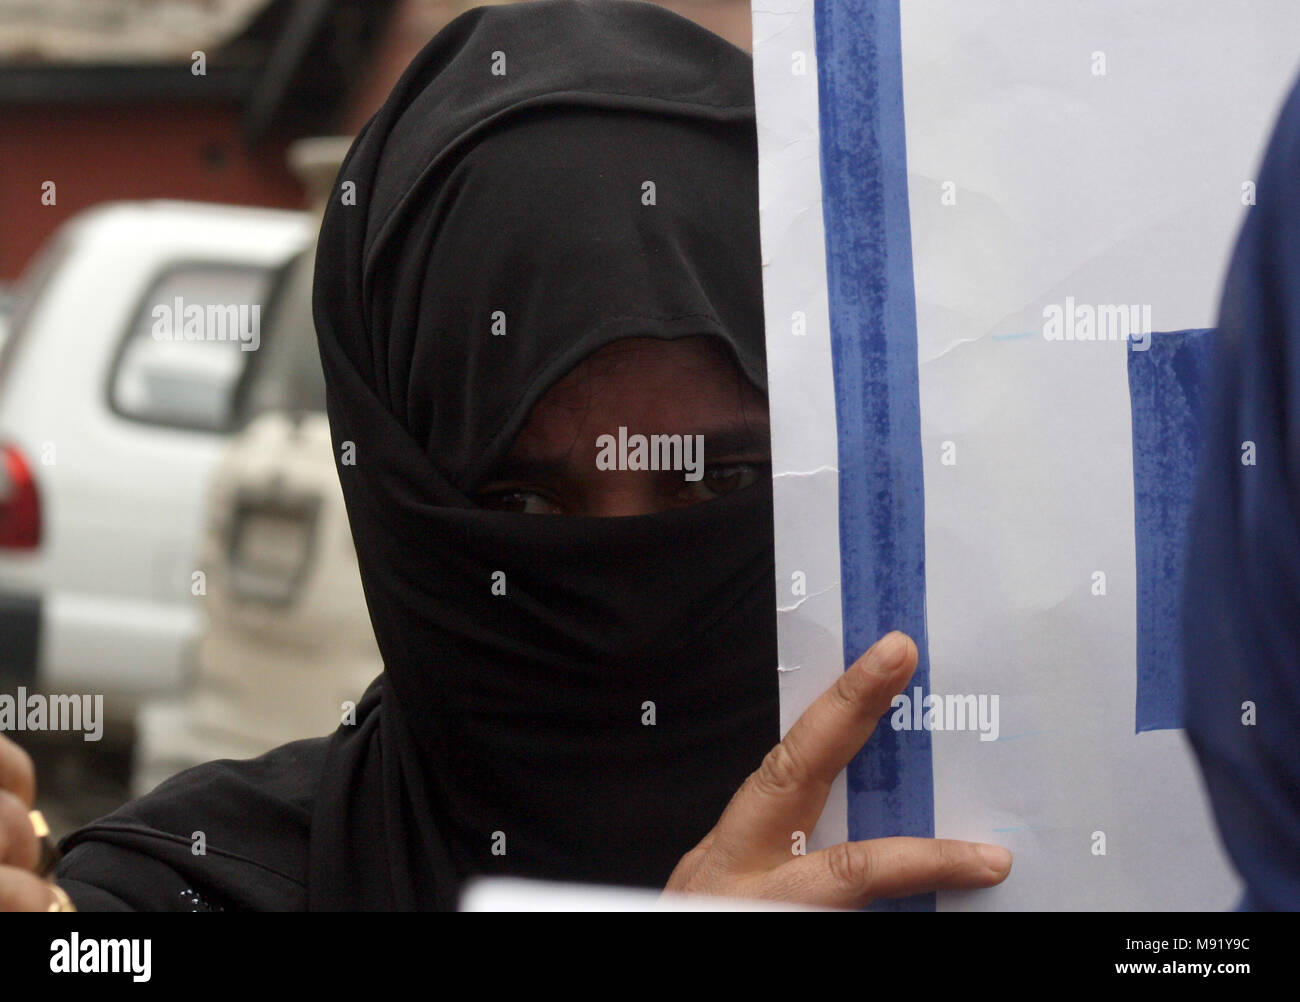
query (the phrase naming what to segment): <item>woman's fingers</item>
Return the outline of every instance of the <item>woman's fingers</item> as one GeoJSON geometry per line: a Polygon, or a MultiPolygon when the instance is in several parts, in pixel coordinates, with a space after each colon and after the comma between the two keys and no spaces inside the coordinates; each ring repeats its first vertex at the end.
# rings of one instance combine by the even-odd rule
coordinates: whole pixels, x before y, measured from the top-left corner
{"type": "Polygon", "coordinates": [[[35,770],[31,759],[23,749],[4,736],[0,734],[0,790],[8,790],[25,803],[29,809],[35,804],[35,770]]]}
{"type": "Polygon", "coordinates": [[[40,861],[40,843],[29,816],[35,797],[35,771],[30,757],[9,739],[0,735],[0,912],[47,911],[55,899],[49,883],[32,873],[40,861]]]}
{"type": "Polygon", "coordinates": [[[1001,847],[957,840],[901,837],[841,843],[805,856],[790,857],[796,832],[810,833],[820,817],[833,781],[868,740],[896,694],[907,684],[917,663],[917,648],[908,636],[895,631],[881,639],[812,704],[734,796],[714,829],[678,864],[666,887],[672,891],[762,898],[849,909],[863,908],[873,900],[939,890],[974,889],[999,884],[1010,872],[1011,854],[1001,847]]]}
{"type": "Polygon", "coordinates": [[[11,792],[0,790],[0,864],[30,870],[34,869],[39,862],[40,852],[39,842],[29,817],[27,805],[11,792]]]}
{"type": "Polygon", "coordinates": [[[907,635],[894,631],[877,642],[808,708],[736,794],[713,830],[713,849],[744,870],[788,856],[795,832],[809,833],[818,821],[833,781],[871,736],[878,720],[910,678],[917,661],[917,647],[907,635]]]}
{"type": "Polygon", "coordinates": [[[1000,884],[1011,870],[1011,854],[1002,847],[959,840],[897,837],[839,844],[788,862],[759,879],[753,893],[761,897],[847,909],[861,909],[875,899],[897,897],[938,890],[976,889],[1000,884]]]}
{"type": "MultiPolygon", "coordinates": [[[[35,787],[34,771],[31,760],[24,751],[11,741],[0,735],[0,872],[12,869],[31,870],[37,866],[40,856],[39,841],[28,815],[34,799],[35,787]]],[[[44,883],[37,878],[30,877],[39,884],[44,883]]],[[[0,902],[0,910],[7,910],[0,902]]],[[[20,882],[21,887],[26,887],[26,882],[20,882]]]]}
{"type": "Polygon", "coordinates": [[[41,912],[48,911],[55,898],[49,883],[26,871],[13,867],[0,865],[0,912],[41,912]]]}

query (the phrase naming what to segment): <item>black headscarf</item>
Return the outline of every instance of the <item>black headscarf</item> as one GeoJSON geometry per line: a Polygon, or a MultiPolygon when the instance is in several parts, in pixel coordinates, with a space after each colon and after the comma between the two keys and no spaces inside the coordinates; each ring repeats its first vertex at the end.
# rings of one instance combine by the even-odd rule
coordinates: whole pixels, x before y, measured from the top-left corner
{"type": "Polygon", "coordinates": [[[704,504],[652,515],[612,518],[525,515],[481,509],[470,499],[544,393],[594,351],[623,338],[710,335],[730,349],[742,374],[765,392],[752,62],[746,53],[679,15],[640,0],[536,0],[471,10],[450,23],[420,54],[354,144],[343,166],[319,239],[314,304],[332,431],[365,591],[385,670],[358,706],[358,720],[333,736],[312,815],[306,903],[313,909],[453,908],[462,879],[481,872],[660,887],[778,737],[771,487],[767,482],[704,504]],[[493,594],[494,572],[504,572],[505,595],[493,594]]]}

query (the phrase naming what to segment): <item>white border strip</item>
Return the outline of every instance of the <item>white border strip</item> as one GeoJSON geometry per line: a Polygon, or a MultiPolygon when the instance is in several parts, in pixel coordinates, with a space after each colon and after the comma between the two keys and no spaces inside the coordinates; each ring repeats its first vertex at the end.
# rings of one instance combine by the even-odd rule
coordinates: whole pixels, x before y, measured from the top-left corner
{"type": "MultiPolygon", "coordinates": [[[[760,209],[776,528],[776,586],[782,734],[844,670],[841,607],[838,490],[838,440],[830,334],[820,171],[820,140],[814,4],[809,0],[753,0],[754,72],[758,130],[760,209]]],[[[809,852],[847,839],[847,791],[843,772],[836,780],[818,826],[808,837],[809,852]]]]}

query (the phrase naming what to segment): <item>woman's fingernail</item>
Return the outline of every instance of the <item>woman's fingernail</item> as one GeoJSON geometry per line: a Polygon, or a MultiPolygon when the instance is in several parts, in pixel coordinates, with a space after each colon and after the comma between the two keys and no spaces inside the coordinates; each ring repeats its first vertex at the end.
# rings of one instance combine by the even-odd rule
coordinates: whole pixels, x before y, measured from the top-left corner
{"type": "Polygon", "coordinates": [[[991,844],[980,844],[979,849],[982,858],[988,867],[997,872],[1004,872],[1009,870],[1012,864],[1012,853],[1003,847],[991,844]]]}
{"type": "Polygon", "coordinates": [[[871,660],[873,669],[880,674],[891,674],[905,658],[910,645],[910,640],[905,633],[894,631],[881,638],[874,646],[874,654],[871,660]]]}

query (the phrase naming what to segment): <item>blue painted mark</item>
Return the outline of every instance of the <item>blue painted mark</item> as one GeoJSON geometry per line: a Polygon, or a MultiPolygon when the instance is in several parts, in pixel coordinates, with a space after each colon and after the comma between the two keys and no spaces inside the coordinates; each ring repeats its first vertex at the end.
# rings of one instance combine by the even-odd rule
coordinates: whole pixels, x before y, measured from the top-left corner
{"type": "Polygon", "coordinates": [[[1041,332],[1033,331],[1028,332],[997,334],[993,334],[991,338],[995,341],[1000,341],[1017,340],[1037,336],[1041,336],[1041,332]]]}
{"type": "MultiPolygon", "coordinates": [[[[820,107],[821,169],[838,430],[843,621],[846,667],[884,633],[901,628],[917,642],[920,660],[912,683],[928,690],[929,673],[925,602],[924,501],[920,432],[917,348],[903,109],[899,0],[820,0],[815,5],[820,107]]],[[[848,768],[848,837],[854,840],[895,835],[934,836],[931,741],[929,731],[897,731],[882,725],[848,768]]],[[[934,910],[934,894],[872,905],[880,910],[934,910]]]]}
{"type": "Polygon", "coordinates": [[[1182,569],[1197,466],[1202,444],[1201,403],[1209,372],[1210,332],[1199,329],[1151,334],[1148,350],[1128,349],[1128,372],[1132,419],[1137,587],[1137,648],[1136,731],[1182,728],[1182,661],[1180,609],[1182,569]]]}

